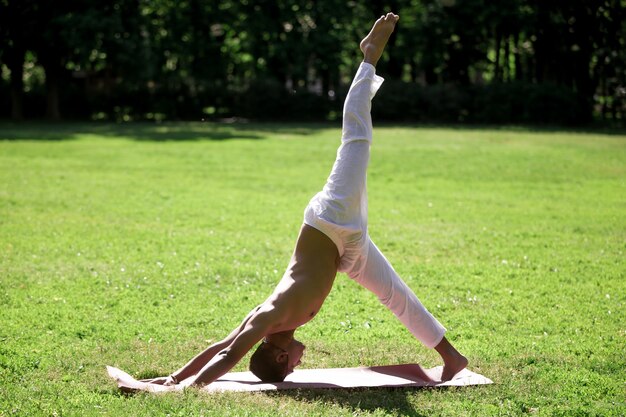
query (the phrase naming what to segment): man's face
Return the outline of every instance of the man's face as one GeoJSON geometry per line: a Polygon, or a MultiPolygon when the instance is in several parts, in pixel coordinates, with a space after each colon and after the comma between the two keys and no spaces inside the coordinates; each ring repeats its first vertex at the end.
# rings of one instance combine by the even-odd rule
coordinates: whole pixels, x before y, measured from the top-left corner
{"type": "Polygon", "coordinates": [[[293,338],[287,348],[288,358],[288,374],[293,372],[294,368],[301,364],[301,360],[303,356],[304,352],[306,348],[305,345],[293,338]]]}

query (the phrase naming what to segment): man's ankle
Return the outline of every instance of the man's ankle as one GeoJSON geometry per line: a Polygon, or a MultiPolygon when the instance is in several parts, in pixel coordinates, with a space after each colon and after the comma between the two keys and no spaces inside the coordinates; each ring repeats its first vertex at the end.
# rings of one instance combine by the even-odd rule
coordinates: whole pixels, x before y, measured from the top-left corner
{"type": "Polygon", "coordinates": [[[367,58],[364,58],[363,62],[371,65],[375,67],[376,67],[377,61],[372,60],[367,58]]]}

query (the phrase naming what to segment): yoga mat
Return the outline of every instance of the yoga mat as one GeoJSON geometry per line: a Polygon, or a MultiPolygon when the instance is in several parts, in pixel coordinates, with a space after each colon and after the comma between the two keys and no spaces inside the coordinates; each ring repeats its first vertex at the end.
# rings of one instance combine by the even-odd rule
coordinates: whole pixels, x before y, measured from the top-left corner
{"type": "MultiPolygon", "coordinates": [[[[462,370],[451,381],[439,382],[442,370],[442,366],[424,370],[419,364],[403,364],[398,365],[351,368],[307,369],[300,369],[287,376],[284,382],[276,383],[263,383],[250,372],[233,372],[226,374],[211,384],[204,386],[202,390],[210,392],[237,391],[256,391],[294,389],[327,389],[373,387],[435,387],[481,385],[493,383],[490,379],[466,369],[462,370]]],[[[184,389],[179,386],[166,387],[138,381],[126,373],[116,368],[107,366],[108,375],[115,380],[122,391],[129,392],[141,391],[158,392],[178,391],[184,389]]]]}

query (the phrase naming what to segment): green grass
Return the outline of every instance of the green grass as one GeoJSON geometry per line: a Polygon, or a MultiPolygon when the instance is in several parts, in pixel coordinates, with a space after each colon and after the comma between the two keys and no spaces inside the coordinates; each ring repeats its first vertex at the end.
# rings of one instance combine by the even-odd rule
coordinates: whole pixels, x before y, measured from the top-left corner
{"type": "MultiPolygon", "coordinates": [[[[173,124],[161,125],[0,125],[0,415],[212,415],[216,416],[301,415],[564,415],[626,415],[626,317],[625,313],[626,185],[626,135],[546,131],[378,127],[368,177],[371,236],[426,305],[449,330],[449,338],[470,358],[471,368],[493,379],[495,385],[453,389],[379,389],[211,395],[193,391],[182,394],[122,396],[107,377],[103,366],[110,363],[143,378],[168,373],[227,332],[272,289],[286,266],[309,198],[322,186],[332,164],[340,132],[337,126],[173,124]]],[[[418,362],[428,367],[440,364],[435,353],[421,346],[373,296],[342,275],[317,318],[297,332],[308,347],[304,367],[329,367],[418,362]]],[[[245,370],[245,360],[235,370],[245,370]]]]}

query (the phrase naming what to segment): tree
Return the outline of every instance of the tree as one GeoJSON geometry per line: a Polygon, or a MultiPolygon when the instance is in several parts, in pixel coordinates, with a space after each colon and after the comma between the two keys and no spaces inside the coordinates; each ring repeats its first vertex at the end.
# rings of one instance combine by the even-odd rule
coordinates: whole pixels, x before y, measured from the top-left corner
{"type": "MultiPolygon", "coordinates": [[[[604,118],[623,118],[626,89],[626,41],[623,0],[502,0],[496,3],[483,0],[378,0],[369,3],[334,0],[244,0],[240,1],[186,0],[70,0],[59,2],[48,0],[0,0],[0,60],[10,71],[11,117],[23,117],[24,64],[25,56],[45,70],[46,116],[57,120],[62,114],[85,117],[101,111],[113,117],[161,113],[171,118],[196,118],[204,107],[216,115],[236,115],[251,105],[248,90],[269,93],[284,106],[260,106],[257,117],[281,115],[297,106],[304,110],[317,106],[320,113],[336,105],[333,93],[344,90],[359,59],[357,44],[375,18],[392,9],[402,16],[382,64],[390,79],[404,81],[407,88],[398,88],[400,94],[426,95],[429,100],[461,100],[463,113],[471,112],[471,100],[483,107],[492,99],[510,101],[510,114],[534,101],[553,103],[552,109],[571,103],[572,113],[582,106],[584,114],[571,120],[590,119],[595,105],[604,118]],[[430,96],[422,91],[436,91],[430,96]]],[[[406,103],[419,103],[419,98],[408,97],[406,103]]]]}
{"type": "Polygon", "coordinates": [[[18,0],[2,0],[0,4],[0,52],[2,60],[5,62],[10,72],[11,117],[14,121],[23,119],[23,92],[24,88],[23,79],[23,71],[26,52],[34,29],[28,19],[31,5],[27,2],[23,2],[18,0]]]}

